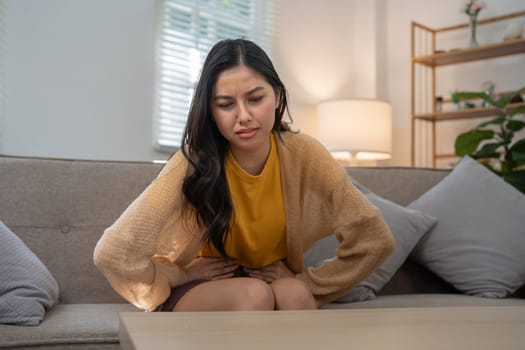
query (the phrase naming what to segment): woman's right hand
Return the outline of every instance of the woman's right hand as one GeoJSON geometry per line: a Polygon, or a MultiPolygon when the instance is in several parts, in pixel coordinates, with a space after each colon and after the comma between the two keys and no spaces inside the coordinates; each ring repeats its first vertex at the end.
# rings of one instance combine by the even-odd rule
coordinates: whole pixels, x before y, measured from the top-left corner
{"type": "Polygon", "coordinates": [[[224,279],[233,277],[234,272],[239,266],[238,262],[234,260],[226,262],[222,257],[196,257],[194,260],[184,267],[187,276],[189,281],[198,279],[213,280],[224,279]]]}

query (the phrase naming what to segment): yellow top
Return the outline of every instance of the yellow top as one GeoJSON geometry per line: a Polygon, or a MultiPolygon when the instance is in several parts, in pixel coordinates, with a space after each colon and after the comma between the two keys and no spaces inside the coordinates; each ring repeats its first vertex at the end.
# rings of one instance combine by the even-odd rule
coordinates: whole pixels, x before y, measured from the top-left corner
{"type": "MultiPolygon", "coordinates": [[[[232,199],[234,213],[230,225],[230,231],[225,246],[228,256],[238,260],[241,265],[253,268],[263,267],[282,259],[286,257],[286,228],[285,211],[283,202],[279,156],[275,138],[272,132],[270,154],[260,175],[254,176],[246,172],[236,161],[231,152],[228,153],[225,164],[226,175],[232,199]]],[[[221,256],[214,247],[205,244],[200,252],[200,256],[221,256]]]]}

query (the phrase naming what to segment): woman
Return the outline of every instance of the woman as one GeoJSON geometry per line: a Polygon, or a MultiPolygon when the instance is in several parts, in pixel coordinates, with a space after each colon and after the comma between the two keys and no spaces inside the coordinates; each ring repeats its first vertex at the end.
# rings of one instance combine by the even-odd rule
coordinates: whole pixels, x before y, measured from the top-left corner
{"type": "Polygon", "coordinates": [[[118,293],[135,305],[146,310],[183,311],[313,309],[336,299],[364,279],[379,266],[393,249],[392,237],[379,212],[353,187],[344,170],[315,139],[299,133],[294,133],[282,119],[287,107],[286,90],[270,60],[261,48],[247,40],[222,40],[212,48],[205,61],[190,109],[181,149],[168,162],[157,177],[104,234],[95,248],[94,257],[95,263],[118,293]],[[334,232],[340,243],[334,258],[317,267],[303,271],[303,253],[316,241],[334,232]]]}

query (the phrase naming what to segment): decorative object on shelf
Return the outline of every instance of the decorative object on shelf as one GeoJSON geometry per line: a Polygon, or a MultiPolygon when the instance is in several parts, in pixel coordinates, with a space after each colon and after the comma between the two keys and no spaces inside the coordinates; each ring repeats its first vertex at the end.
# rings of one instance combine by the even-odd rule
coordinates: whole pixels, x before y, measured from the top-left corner
{"type": "MultiPolygon", "coordinates": [[[[495,86],[494,82],[490,81],[485,81],[487,82],[482,83],[481,88],[483,91],[484,92],[493,99],[495,98],[494,92],[495,90],[495,86]]],[[[482,102],[482,107],[490,107],[490,104],[485,101],[482,102]]]]}
{"type": "Polygon", "coordinates": [[[457,90],[451,93],[451,100],[454,104],[456,110],[460,110],[461,108],[461,100],[458,95],[458,91],[457,90]]]}
{"type": "Polygon", "coordinates": [[[521,95],[516,95],[511,99],[510,103],[519,103],[524,102],[524,101],[521,95]]]}
{"type": "Polygon", "coordinates": [[[474,0],[470,0],[465,4],[464,11],[469,17],[470,33],[470,47],[477,47],[478,45],[476,34],[477,27],[478,21],[478,15],[481,10],[487,7],[486,3],[484,1],[474,0]]]}
{"type": "Polygon", "coordinates": [[[463,106],[461,103],[461,99],[458,95],[458,91],[457,90],[451,93],[451,99],[455,106],[456,111],[457,110],[464,109],[470,109],[475,108],[477,107],[475,103],[471,101],[467,101],[463,102],[463,106]]]}
{"type": "Polygon", "coordinates": [[[515,22],[508,24],[504,32],[503,40],[505,41],[517,39],[522,38],[524,31],[524,26],[523,22],[519,21],[521,22],[515,22]]]}
{"type": "Polygon", "coordinates": [[[318,128],[318,138],[335,157],[343,161],[352,159],[361,160],[378,160],[389,159],[391,155],[392,126],[391,105],[383,101],[368,99],[343,99],[322,102],[317,105],[318,128]]]}
{"type": "Polygon", "coordinates": [[[442,112],[443,110],[443,97],[441,96],[436,96],[435,101],[436,104],[435,107],[436,112],[442,112]]]}
{"type": "Polygon", "coordinates": [[[469,131],[460,134],[455,141],[455,154],[461,157],[467,155],[479,161],[521,192],[525,193],[525,136],[515,140],[516,133],[525,128],[525,118],[518,118],[525,110],[525,105],[521,104],[513,108],[510,102],[517,96],[525,92],[525,87],[505,95],[498,99],[493,98],[484,92],[455,92],[455,99],[480,99],[497,109],[497,117],[481,124],[469,131]]]}

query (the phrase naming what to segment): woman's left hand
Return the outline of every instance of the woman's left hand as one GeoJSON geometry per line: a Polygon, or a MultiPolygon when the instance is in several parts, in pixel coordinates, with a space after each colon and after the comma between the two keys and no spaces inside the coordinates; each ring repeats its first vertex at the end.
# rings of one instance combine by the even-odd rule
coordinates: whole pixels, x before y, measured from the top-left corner
{"type": "Polygon", "coordinates": [[[287,266],[284,262],[280,260],[270,265],[266,266],[262,268],[248,268],[244,267],[244,270],[248,273],[250,277],[259,279],[264,281],[268,283],[272,283],[275,280],[286,277],[295,277],[295,275],[287,266]]]}

